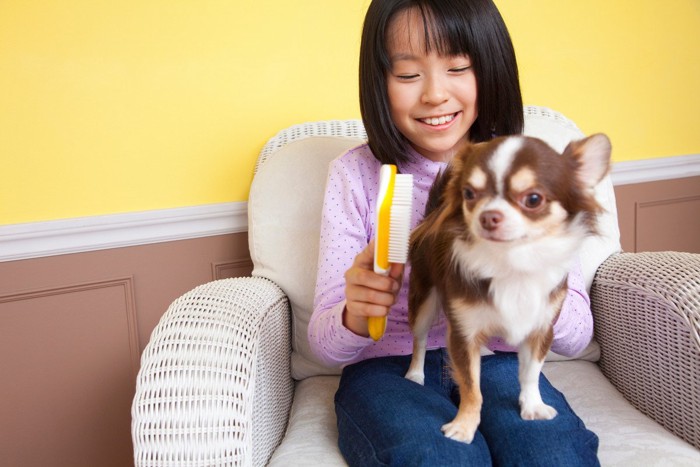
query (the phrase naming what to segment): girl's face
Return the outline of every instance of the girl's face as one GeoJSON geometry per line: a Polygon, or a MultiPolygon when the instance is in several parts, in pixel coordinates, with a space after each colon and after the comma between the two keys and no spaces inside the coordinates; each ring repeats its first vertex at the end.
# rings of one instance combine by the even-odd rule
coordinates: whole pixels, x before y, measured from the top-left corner
{"type": "Polygon", "coordinates": [[[476,78],[468,55],[442,56],[433,51],[426,53],[424,25],[420,13],[413,9],[409,9],[396,15],[389,24],[387,32],[387,48],[392,63],[387,78],[387,88],[391,114],[394,124],[418,153],[433,161],[448,161],[468,139],[469,131],[478,115],[476,78]]]}

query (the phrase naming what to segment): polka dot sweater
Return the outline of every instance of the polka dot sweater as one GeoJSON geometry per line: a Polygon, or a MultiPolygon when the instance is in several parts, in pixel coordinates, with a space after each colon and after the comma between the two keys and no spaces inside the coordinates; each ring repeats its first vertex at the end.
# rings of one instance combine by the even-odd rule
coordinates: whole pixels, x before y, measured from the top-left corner
{"type": "MultiPolygon", "coordinates": [[[[390,311],[385,334],[379,342],[355,334],[342,325],[342,315],[345,304],[344,287],[344,274],[350,267],[355,257],[375,235],[375,212],[380,164],[365,144],[352,149],[332,161],[329,167],[321,224],[317,280],[314,301],[314,309],[308,328],[308,336],[311,348],[322,361],[329,365],[345,365],[373,357],[412,354],[412,337],[408,322],[407,301],[410,264],[406,265],[403,284],[395,304],[390,311]]],[[[553,352],[567,356],[574,356],[583,351],[592,338],[593,324],[589,301],[579,263],[578,262],[568,276],[568,293],[559,317],[554,326],[553,352]]],[[[412,173],[414,177],[412,229],[422,220],[430,186],[439,171],[445,167],[445,163],[431,161],[412,151],[412,161],[399,167],[400,173],[412,173]]],[[[428,349],[445,347],[446,325],[444,315],[440,313],[429,334],[428,349]]],[[[513,351],[501,338],[494,338],[488,344],[488,350],[513,351]]]]}

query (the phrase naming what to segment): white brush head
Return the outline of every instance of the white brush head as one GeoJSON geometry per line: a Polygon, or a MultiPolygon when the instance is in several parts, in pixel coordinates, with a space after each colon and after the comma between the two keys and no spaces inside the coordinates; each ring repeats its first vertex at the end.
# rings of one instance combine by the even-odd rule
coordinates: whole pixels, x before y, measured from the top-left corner
{"type": "Polygon", "coordinates": [[[412,202],[413,176],[410,174],[397,174],[395,178],[394,192],[390,214],[389,245],[388,260],[392,263],[406,263],[408,255],[410,231],[412,211],[412,202]]]}

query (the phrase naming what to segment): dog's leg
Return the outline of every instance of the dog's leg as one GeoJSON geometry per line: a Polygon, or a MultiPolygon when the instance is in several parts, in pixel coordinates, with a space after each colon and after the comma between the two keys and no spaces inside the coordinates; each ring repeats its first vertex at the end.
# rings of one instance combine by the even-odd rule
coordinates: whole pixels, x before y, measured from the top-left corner
{"type": "Polygon", "coordinates": [[[412,321],[413,345],[413,352],[411,362],[409,368],[405,377],[410,380],[422,385],[424,384],[424,365],[428,333],[438,313],[438,301],[436,289],[432,288],[426,298],[418,308],[412,321]]]}
{"type": "Polygon", "coordinates": [[[556,410],[543,402],[539,388],[539,379],[545,356],[551,344],[552,332],[551,327],[548,332],[532,334],[520,347],[518,352],[519,364],[519,371],[520,393],[519,401],[521,410],[521,417],[526,420],[551,420],[558,414],[556,410]]]}
{"type": "Polygon", "coordinates": [[[449,351],[454,379],[458,384],[460,396],[460,402],[457,415],[453,421],[444,425],[441,429],[447,438],[471,444],[480,421],[480,413],[483,400],[479,385],[480,377],[480,342],[476,339],[466,339],[461,333],[450,326],[449,333],[449,351]]]}

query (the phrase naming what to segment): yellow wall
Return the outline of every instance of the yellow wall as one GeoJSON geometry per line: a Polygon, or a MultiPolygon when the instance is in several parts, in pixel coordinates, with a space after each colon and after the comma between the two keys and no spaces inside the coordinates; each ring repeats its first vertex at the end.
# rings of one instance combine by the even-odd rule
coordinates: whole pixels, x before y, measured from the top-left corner
{"type": "MultiPolygon", "coordinates": [[[[310,120],[358,117],[356,68],[361,22],[369,0],[121,0],[63,0],[57,3],[38,0],[0,0],[0,225],[27,222],[246,200],[255,157],[267,138],[284,126],[310,120]]],[[[700,3],[696,0],[566,0],[496,0],[510,28],[520,63],[525,102],[553,107],[575,120],[585,132],[604,131],[612,136],[617,161],[700,153],[697,111],[700,107],[700,3]]]]}
{"type": "Polygon", "coordinates": [[[496,0],[508,25],[515,45],[520,67],[525,102],[555,108],[574,120],[585,133],[604,131],[612,138],[615,161],[635,160],[700,153],[700,0],[496,0]]]}

